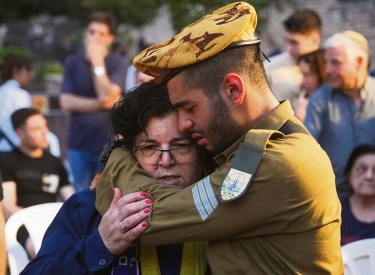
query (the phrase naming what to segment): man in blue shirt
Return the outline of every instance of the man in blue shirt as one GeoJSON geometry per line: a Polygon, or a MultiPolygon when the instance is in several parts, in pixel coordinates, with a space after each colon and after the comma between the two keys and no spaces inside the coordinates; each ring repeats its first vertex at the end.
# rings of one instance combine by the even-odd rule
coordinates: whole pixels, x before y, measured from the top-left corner
{"type": "Polygon", "coordinates": [[[344,174],[345,167],[350,154],[355,147],[360,144],[370,144],[375,145],[375,79],[368,75],[368,42],[364,36],[354,31],[345,31],[334,35],[328,38],[324,43],[326,64],[326,71],[329,81],[313,94],[309,102],[305,121],[305,125],[310,132],[316,139],[327,153],[330,158],[336,177],[336,185],[339,197],[342,199],[350,194],[350,189],[344,174]]]}
{"type": "Polygon", "coordinates": [[[109,141],[110,137],[108,126],[108,111],[119,98],[120,98],[126,75],[126,61],[120,56],[109,52],[108,48],[114,39],[114,19],[110,14],[103,12],[96,12],[90,16],[84,32],[84,53],[80,53],[68,58],[65,64],[63,84],[61,89],[60,102],[62,109],[72,113],[70,127],[68,137],[68,154],[74,179],[74,184],[77,191],[89,187],[91,181],[95,174],[103,170],[98,160],[101,151],[104,144],[109,141]]]}

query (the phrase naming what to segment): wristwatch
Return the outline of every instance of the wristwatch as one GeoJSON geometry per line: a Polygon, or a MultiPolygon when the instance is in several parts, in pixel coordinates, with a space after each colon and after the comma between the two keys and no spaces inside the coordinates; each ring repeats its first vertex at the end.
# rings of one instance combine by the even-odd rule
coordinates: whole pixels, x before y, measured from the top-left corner
{"type": "Polygon", "coordinates": [[[101,76],[105,74],[106,70],[103,66],[96,66],[94,69],[94,74],[97,76],[101,76]]]}

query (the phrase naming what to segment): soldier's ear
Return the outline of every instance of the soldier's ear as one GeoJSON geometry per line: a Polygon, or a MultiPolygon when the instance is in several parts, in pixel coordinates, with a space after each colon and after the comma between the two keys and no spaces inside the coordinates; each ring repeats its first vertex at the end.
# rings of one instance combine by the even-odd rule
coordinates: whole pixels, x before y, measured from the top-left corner
{"type": "Polygon", "coordinates": [[[245,91],[243,79],[237,74],[233,73],[229,73],[224,76],[223,83],[224,98],[229,101],[234,105],[241,105],[244,99],[245,91]]]}

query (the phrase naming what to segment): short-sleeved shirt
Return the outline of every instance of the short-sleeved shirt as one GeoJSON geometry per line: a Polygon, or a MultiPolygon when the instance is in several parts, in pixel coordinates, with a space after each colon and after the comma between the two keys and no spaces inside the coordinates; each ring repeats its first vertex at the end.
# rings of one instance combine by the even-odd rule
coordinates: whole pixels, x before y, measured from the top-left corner
{"type": "Polygon", "coordinates": [[[357,220],[354,216],[351,210],[350,205],[349,198],[342,199],[342,214],[341,237],[341,245],[347,244],[351,242],[357,241],[362,239],[375,238],[375,222],[371,223],[365,223],[357,220]]]}
{"type": "Polygon", "coordinates": [[[333,90],[329,83],[325,84],[315,93],[310,98],[304,123],[306,127],[322,147],[327,153],[331,161],[336,178],[336,186],[340,197],[346,197],[351,193],[344,172],[348,159],[353,149],[360,144],[366,144],[375,145],[375,78],[369,77],[361,91],[362,103],[360,108],[356,108],[352,98],[348,93],[342,90],[333,90]]]}
{"type": "MultiPolygon", "coordinates": [[[[108,110],[99,110],[101,111],[80,113],[72,112],[71,121],[68,136],[68,147],[72,149],[88,151],[95,153],[100,153],[103,147],[110,139],[110,127],[109,114],[108,110]]],[[[65,64],[63,81],[61,91],[63,93],[92,98],[97,98],[94,86],[91,63],[87,60],[83,54],[78,54],[68,58],[65,64]]],[[[107,74],[112,83],[116,84],[122,89],[124,88],[127,68],[125,59],[116,54],[110,53],[105,57],[105,65],[107,74]]]]}
{"type": "Polygon", "coordinates": [[[61,187],[69,184],[67,173],[63,164],[60,159],[47,152],[44,152],[42,158],[32,158],[27,156],[17,149],[14,149],[13,151],[5,153],[1,159],[0,166],[3,179],[3,182],[12,181],[16,183],[17,195],[17,204],[22,207],[27,207],[39,204],[52,202],[56,202],[56,195],[61,187]]]}
{"type": "MultiPolygon", "coordinates": [[[[20,142],[19,138],[15,132],[12,125],[11,118],[11,114],[16,110],[22,108],[28,108],[32,106],[31,97],[29,93],[20,87],[20,84],[14,80],[9,80],[0,87],[0,129],[7,137],[11,141],[14,146],[18,146],[20,142]]],[[[13,150],[13,146],[3,137],[0,141],[0,152],[8,152],[13,150]]]]}

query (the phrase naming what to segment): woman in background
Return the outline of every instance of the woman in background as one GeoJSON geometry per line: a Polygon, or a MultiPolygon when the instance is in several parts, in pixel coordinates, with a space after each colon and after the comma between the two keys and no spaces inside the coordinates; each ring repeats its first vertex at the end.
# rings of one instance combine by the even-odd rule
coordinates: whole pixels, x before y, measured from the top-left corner
{"type": "Polygon", "coordinates": [[[348,178],[348,182],[353,192],[349,198],[342,200],[342,214],[341,237],[341,245],[363,239],[371,238],[375,238],[375,147],[370,145],[360,145],[354,149],[349,159],[345,172],[348,178]]]}
{"type": "Polygon", "coordinates": [[[301,84],[301,90],[298,96],[293,103],[293,108],[295,112],[295,116],[302,122],[304,121],[306,114],[306,110],[309,98],[323,83],[327,81],[327,76],[325,70],[324,50],[318,50],[301,56],[297,59],[297,63],[299,66],[303,77],[301,84]]]}

